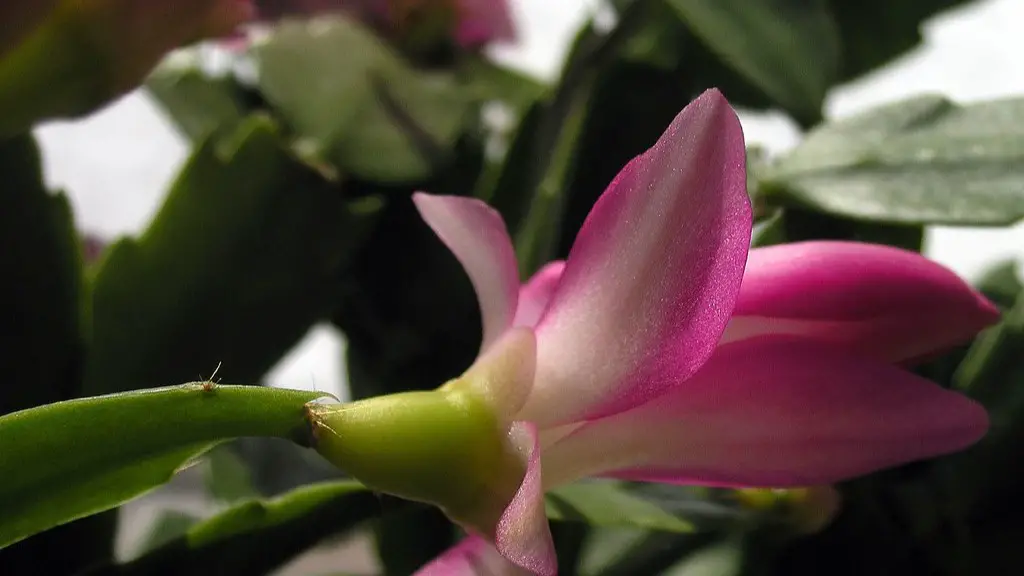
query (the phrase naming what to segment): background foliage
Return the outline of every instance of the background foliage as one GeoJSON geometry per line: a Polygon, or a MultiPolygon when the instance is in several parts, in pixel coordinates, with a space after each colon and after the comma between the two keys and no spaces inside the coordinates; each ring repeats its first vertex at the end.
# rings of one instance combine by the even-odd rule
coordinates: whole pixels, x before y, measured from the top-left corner
{"type": "MultiPolygon", "coordinates": [[[[885,65],[919,43],[922,21],[961,2],[949,0],[613,0],[619,23],[608,32],[590,23],[580,30],[559,80],[550,87],[491,63],[484,56],[448,45],[392,44],[355,21],[287,22],[238,60],[259,74],[208,74],[198,56],[165,62],[146,83],[194,148],[155,218],[139,237],[118,239],[94,262],[85,262],[67,200],[41,183],[38,152],[31,135],[1,141],[0,266],[13,281],[0,283],[4,348],[0,349],[0,414],[92,395],[179,384],[218,369],[219,379],[254,384],[318,321],[331,321],[347,336],[346,364],[353,398],[432,387],[461,372],[477,353],[480,319],[472,289],[454,259],[423,225],[408,198],[414,190],[477,196],[495,204],[510,225],[525,277],[549,259],[564,256],[592,203],[624,163],[653,143],[680,108],[708,87],[719,87],[737,107],[784,110],[807,131],[801,144],[783,157],[766,158],[751,149],[749,184],[758,217],[755,245],[819,238],[856,239],[919,250],[928,225],[1006,226],[1024,219],[1024,98],[962,106],[934,94],[888,104],[839,122],[824,122],[821,104],[831,88],[885,65]],[[484,122],[481,107],[501,105],[517,120],[511,132],[484,122]]],[[[732,491],[596,482],[564,487],[548,497],[562,574],[673,574],[689,576],[1013,574],[1024,570],[1019,523],[1024,503],[1024,300],[1019,273],[1010,262],[986,275],[979,286],[1006,311],[1003,321],[967,346],[920,368],[923,375],[981,400],[992,413],[993,431],[981,444],[962,454],[892,470],[842,484],[843,508],[829,528],[811,535],[797,530],[802,496],[785,492],[755,502],[732,491]]],[[[221,445],[204,457],[210,497],[221,505],[212,516],[171,515],[161,520],[146,550],[131,560],[113,558],[118,502],[164,482],[182,463],[226,438],[253,435],[289,437],[301,415],[277,395],[253,396],[263,424],[240,414],[226,430],[183,421],[159,444],[109,436],[106,422],[198,406],[221,419],[236,418],[200,385],[120,398],[115,417],[75,409],[62,416],[76,426],[46,425],[45,413],[30,423],[42,436],[13,436],[6,420],[0,431],[0,505],[5,516],[28,496],[67,517],[35,519],[47,527],[100,510],[0,549],[3,574],[268,574],[324,539],[370,529],[386,574],[407,574],[455,541],[456,531],[440,513],[365,492],[292,443],[248,439],[221,445]],[[78,454],[47,454],[41,462],[16,457],[21,446],[81,432],[78,454]],[[90,476],[88,499],[61,489],[60,478],[90,476]],[[27,488],[14,480],[35,474],[54,480],[27,488]]],[[[0,518],[0,546],[31,533],[0,518]]],[[[220,387],[212,395],[223,400],[236,389],[220,387]]]]}

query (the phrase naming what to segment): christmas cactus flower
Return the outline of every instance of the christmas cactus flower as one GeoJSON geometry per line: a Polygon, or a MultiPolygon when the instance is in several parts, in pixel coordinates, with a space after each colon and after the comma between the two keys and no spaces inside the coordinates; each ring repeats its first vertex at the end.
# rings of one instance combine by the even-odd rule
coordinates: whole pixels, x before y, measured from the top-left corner
{"type": "Polygon", "coordinates": [[[542,501],[546,488],[593,476],[684,484],[787,487],[823,485],[903,463],[959,450],[977,441],[987,431],[987,414],[979,405],[897,366],[968,339],[999,316],[995,308],[953,274],[915,253],[854,243],[812,242],[750,251],[751,209],[746,189],[745,148],[738,118],[720,93],[709,90],[683,110],[653,147],[630,162],[600,197],[581,228],[566,261],[549,264],[521,287],[510,237],[498,213],[476,199],[415,194],[414,200],[424,219],[461,262],[478,295],[484,321],[481,355],[464,375],[431,392],[413,392],[347,404],[312,404],[309,412],[319,451],[358,479],[379,490],[438,505],[471,536],[420,571],[422,575],[556,573],[556,560],[542,501]]]}

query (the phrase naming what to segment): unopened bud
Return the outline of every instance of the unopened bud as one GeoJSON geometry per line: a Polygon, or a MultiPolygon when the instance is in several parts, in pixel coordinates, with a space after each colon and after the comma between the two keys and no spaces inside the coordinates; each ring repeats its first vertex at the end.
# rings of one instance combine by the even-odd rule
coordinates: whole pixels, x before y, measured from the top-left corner
{"type": "Polygon", "coordinates": [[[752,488],[735,490],[735,497],[741,504],[749,509],[768,514],[776,518],[781,517],[782,521],[799,535],[806,535],[819,532],[829,525],[841,508],[841,495],[835,488],[829,485],[787,489],[774,489],[752,488]]]}

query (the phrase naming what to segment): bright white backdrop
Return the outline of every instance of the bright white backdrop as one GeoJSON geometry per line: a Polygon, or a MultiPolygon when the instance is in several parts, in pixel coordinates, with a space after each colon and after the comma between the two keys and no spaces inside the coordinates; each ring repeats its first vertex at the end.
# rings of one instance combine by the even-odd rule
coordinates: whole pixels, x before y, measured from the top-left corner
{"type": "MultiPolygon", "coordinates": [[[[38,129],[47,181],[69,193],[81,228],[110,236],[141,231],[156,210],[168,183],[186,157],[186,146],[145,93],[136,91],[94,115],[81,121],[52,123],[38,129]]],[[[886,69],[834,91],[826,105],[830,117],[841,117],[889,100],[930,91],[965,102],[1024,93],[1024,67],[1019,63],[1024,50],[1024,36],[1019,33],[1024,17],[1024,3],[1019,0],[987,0],[971,8],[952,12],[927,23],[924,45],[886,69]]],[[[579,24],[597,6],[596,0],[512,0],[522,39],[518,46],[495,49],[495,57],[541,77],[555,76],[567,45],[579,24]]],[[[990,263],[1009,257],[1024,259],[1024,225],[1008,230],[935,230],[928,238],[927,254],[967,277],[974,277],[990,263]]],[[[278,386],[319,389],[338,393],[344,388],[340,336],[328,326],[317,327],[272,373],[269,381],[278,386]]],[[[777,152],[793,145],[797,139],[796,128],[779,114],[741,114],[748,142],[760,143],[777,152]]]]}

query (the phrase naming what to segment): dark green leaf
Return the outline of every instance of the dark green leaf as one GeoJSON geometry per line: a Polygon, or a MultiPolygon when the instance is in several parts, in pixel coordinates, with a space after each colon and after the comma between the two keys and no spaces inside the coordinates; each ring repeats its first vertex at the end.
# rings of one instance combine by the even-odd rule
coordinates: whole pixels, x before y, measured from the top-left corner
{"type": "Polygon", "coordinates": [[[689,521],[666,511],[649,501],[632,494],[623,488],[621,483],[608,481],[587,481],[555,488],[546,494],[546,506],[548,517],[555,520],[584,522],[596,526],[631,526],[673,532],[691,532],[695,528],[689,521]]]}
{"type": "Polygon", "coordinates": [[[838,75],[840,52],[837,27],[825,0],[667,0],[691,31],[696,35],[729,66],[739,72],[779,103],[800,118],[814,118],[820,115],[821,106],[828,89],[834,84],[838,75]]]}
{"type": "Polygon", "coordinates": [[[231,130],[243,121],[245,110],[240,90],[232,77],[212,78],[202,72],[197,61],[182,63],[181,58],[170,58],[149,76],[145,85],[148,90],[165,109],[179,129],[191,140],[198,143],[217,130],[231,130]]]}
{"type": "Polygon", "coordinates": [[[987,270],[983,277],[979,280],[977,284],[982,293],[1002,308],[1010,308],[1024,290],[1019,264],[1015,261],[1010,260],[998,264],[987,270]]]}
{"type": "Polygon", "coordinates": [[[213,386],[208,383],[196,383],[175,387],[73,400],[33,408],[0,417],[0,454],[4,454],[4,468],[0,474],[0,509],[5,510],[0,522],[0,548],[51,527],[113,507],[168,480],[185,463],[221,440],[243,436],[277,436],[307,443],[309,434],[303,405],[323,395],[318,393],[243,386],[213,386]]]}
{"type": "Polygon", "coordinates": [[[673,119],[690,100],[691,94],[677,78],[647,64],[622,60],[603,67],[595,84],[585,127],[578,143],[577,158],[567,192],[568,196],[557,255],[561,257],[567,255],[576,235],[594,204],[622,168],[633,158],[654,144],[673,119]]]}
{"type": "Polygon", "coordinates": [[[830,240],[844,240],[889,245],[920,252],[923,246],[924,234],[923,225],[907,225],[857,221],[828,214],[793,208],[782,211],[782,221],[783,235],[788,242],[825,239],[830,240]]]}
{"type": "Polygon", "coordinates": [[[696,551],[670,569],[668,573],[674,576],[739,576],[749,574],[744,569],[746,565],[745,551],[738,539],[730,539],[696,551]]]}
{"type": "MultiPolygon", "coordinates": [[[[599,568],[590,570],[589,573],[605,576],[630,576],[638,574],[664,574],[684,558],[696,553],[720,538],[718,534],[706,533],[685,534],[662,532],[640,533],[614,551],[613,555],[596,557],[600,560],[599,568]]],[[[603,539],[591,545],[604,547],[608,546],[608,542],[603,539]]]]}
{"type": "Polygon", "coordinates": [[[255,53],[259,68],[259,88],[295,131],[298,146],[332,162],[344,173],[382,182],[403,182],[426,177],[434,171],[437,164],[446,161],[469,116],[468,99],[448,73],[416,72],[406,65],[383,41],[353,22],[338,18],[323,18],[310,21],[291,21],[282,23],[267,41],[257,46],[255,53]]]}
{"type": "Polygon", "coordinates": [[[0,303],[4,320],[0,325],[0,333],[8,344],[0,349],[0,369],[7,379],[0,389],[0,415],[17,410],[73,397],[79,386],[83,349],[80,303],[83,289],[81,255],[69,205],[65,197],[49,195],[42,183],[38,150],[32,136],[25,135],[0,142],[0,170],[4,175],[0,195],[0,245],[5,247],[0,253],[0,267],[11,280],[0,284],[0,303]]]}
{"type": "Polygon", "coordinates": [[[374,534],[376,538],[377,552],[385,574],[392,575],[413,574],[418,569],[442,553],[455,543],[455,527],[438,509],[415,506],[403,506],[403,511],[386,515],[380,519],[375,528],[374,534]]]}
{"type": "Polygon", "coordinates": [[[829,0],[839,32],[842,51],[841,80],[845,82],[885,65],[919,45],[922,40],[921,30],[926,20],[943,11],[954,7],[978,4],[970,0],[916,0],[904,2],[893,2],[889,0],[829,0]]]}
{"type": "Polygon", "coordinates": [[[785,215],[783,211],[779,210],[770,217],[754,224],[752,233],[751,246],[753,248],[770,246],[785,243],[787,240],[785,232],[785,215]]]}
{"type": "Polygon", "coordinates": [[[283,147],[270,120],[250,116],[228,140],[209,139],[193,153],[153,223],[138,240],[123,240],[111,247],[95,278],[93,321],[94,339],[85,384],[87,393],[96,394],[197,379],[221,366],[219,374],[234,381],[255,382],[304,335],[313,322],[330,314],[349,259],[367,232],[379,203],[372,198],[349,202],[340,188],[294,158],[283,147]]]}
{"type": "Polygon", "coordinates": [[[959,466],[955,472],[961,479],[962,487],[958,494],[959,501],[974,502],[972,506],[963,503],[960,509],[980,508],[988,512],[1012,509],[1011,502],[1024,505],[1019,496],[1019,484],[1024,475],[1024,468],[1017,456],[1024,445],[1024,296],[1019,295],[1015,304],[1005,314],[1001,323],[989,329],[978,337],[954,376],[955,386],[979,401],[989,410],[990,430],[979,444],[958,457],[959,466]]]}
{"type": "MultiPolygon", "coordinates": [[[[10,280],[0,284],[0,332],[7,343],[0,351],[0,369],[7,379],[0,387],[0,414],[73,397],[80,388],[84,349],[83,325],[89,306],[79,306],[83,299],[83,284],[78,239],[67,199],[61,195],[50,195],[42,184],[38,150],[31,136],[26,134],[0,142],[0,170],[4,175],[0,189],[0,246],[0,268],[10,280]]],[[[0,565],[6,575],[68,574],[81,565],[112,555],[116,518],[106,515],[81,520],[0,550],[0,565]]]]}
{"type": "Polygon", "coordinates": [[[208,519],[193,525],[183,536],[139,558],[120,565],[109,565],[87,572],[88,576],[184,576],[196,574],[232,574],[255,576],[269,573],[290,559],[325,539],[345,532],[379,513],[379,505],[375,496],[361,485],[352,481],[336,481],[309,485],[272,499],[244,501],[208,519]]]}
{"type": "Polygon", "coordinates": [[[850,218],[904,224],[1007,225],[1024,217],[1024,100],[1002,100],[960,107],[938,97],[922,97],[888,105],[819,128],[768,173],[758,186],[769,202],[806,207],[850,218]]]}

